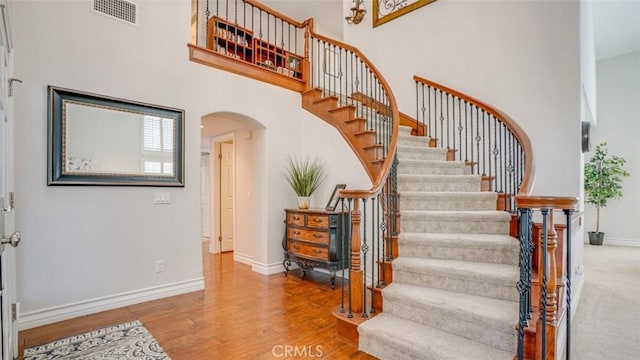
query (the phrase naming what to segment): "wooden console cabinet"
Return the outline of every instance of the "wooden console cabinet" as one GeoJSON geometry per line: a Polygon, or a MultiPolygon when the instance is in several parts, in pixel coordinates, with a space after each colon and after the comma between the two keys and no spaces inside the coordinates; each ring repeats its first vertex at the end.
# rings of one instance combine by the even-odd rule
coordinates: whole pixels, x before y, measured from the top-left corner
{"type": "Polygon", "coordinates": [[[348,255],[346,245],[343,240],[343,234],[350,234],[350,218],[348,212],[336,211],[327,211],[319,209],[285,209],[286,217],[286,226],[285,235],[283,239],[284,257],[283,265],[287,275],[293,261],[303,270],[304,275],[313,268],[320,267],[329,270],[331,278],[331,287],[335,288],[335,276],[337,271],[347,267],[348,255]]]}

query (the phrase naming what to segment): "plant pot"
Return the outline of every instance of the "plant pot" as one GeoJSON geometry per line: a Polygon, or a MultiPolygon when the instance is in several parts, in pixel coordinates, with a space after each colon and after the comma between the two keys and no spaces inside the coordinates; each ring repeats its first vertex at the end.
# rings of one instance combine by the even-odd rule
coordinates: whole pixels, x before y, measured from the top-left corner
{"type": "Polygon", "coordinates": [[[589,242],[590,245],[601,245],[603,244],[604,236],[605,232],[588,232],[589,242]]]}
{"type": "Polygon", "coordinates": [[[298,198],[298,208],[301,209],[308,209],[310,206],[310,197],[306,197],[300,196],[298,198]]]}

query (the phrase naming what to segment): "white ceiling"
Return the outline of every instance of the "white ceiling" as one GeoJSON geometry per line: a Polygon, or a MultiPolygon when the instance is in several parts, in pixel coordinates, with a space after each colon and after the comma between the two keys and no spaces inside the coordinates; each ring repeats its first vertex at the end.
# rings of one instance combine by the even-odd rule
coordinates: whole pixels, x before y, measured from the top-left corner
{"type": "Polygon", "coordinates": [[[600,59],[617,56],[636,51],[640,51],[640,0],[592,0],[592,10],[594,21],[594,31],[596,54],[596,58],[600,59]]]}

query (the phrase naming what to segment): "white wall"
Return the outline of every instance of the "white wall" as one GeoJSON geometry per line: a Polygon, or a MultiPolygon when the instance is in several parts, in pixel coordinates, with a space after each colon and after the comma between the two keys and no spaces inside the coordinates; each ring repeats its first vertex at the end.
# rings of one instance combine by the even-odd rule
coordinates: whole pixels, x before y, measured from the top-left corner
{"type": "Polygon", "coordinates": [[[154,296],[168,295],[163,290],[187,291],[202,287],[200,224],[200,121],[203,116],[218,111],[241,113],[260,122],[267,129],[253,139],[266,150],[256,156],[255,163],[259,164],[253,184],[255,200],[260,204],[257,218],[247,219],[247,226],[254,229],[252,256],[255,270],[266,272],[277,271],[282,257],[283,208],[295,205],[295,198],[282,176],[284,160],[289,153],[318,154],[329,166],[330,176],[316,196],[322,207],[336,182],[345,182],[351,186],[369,186],[367,178],[356,159],[334,129],[301,109],[299,94],[190,62],[186,45],[190,38],[190,1],[138,1],[139,27],[132,26],[92,13],[90,0],[80,1],[15,1],[10,3],[15,47],[15,76],[24,81],[15,91],[16,136],[15,167],[17,201],[16,224],[25,239],[18,250],[18,295],[21,302],[22,327],[29,327],[118,305],[113,299],[135,301],[135,295],[155,286],[160,289],[154,296]],[[47,101],[45,88],[49,84],[88,92],[186,109],[185,188],[46,186],[47,101]],[[171,205],[154,205],[153,198],[156,191],[171,192],[171,205]],[[156,274],[153,265],[156,259],[165,260],[165,272],[156,274]]]}
{"type": "Polygon", "coordinates": [[[584,120],[596,124],[597,122],[597,97],[596,74],[596,58],[593,11],[591,1],[580,0],[580,12],[581,66],[582,95],[584,120]]]}
{"type": "MultiPolygon", "coordinates": [[[[579,1],[469,1],[439,0],[372,29],[370,12],[360,25],[345,25],[344,32],[345,41],[361,49],[372,61],[390,83],[397,98],[400,110],[409,114],[415,114],[415,85],[411,77],[418,75],[464,92],[504,111],[520,124],[530,137],[534,150],[536,173],[533,194],[579,196],[581,170],[579,138],[580,134],[580,52],[579,1]]],[[[371,1],[367,1],[366,8],[371,10],[371,1]]]]}
{"type": "MultiPolygon", "coordinates": [[[[640,135],[640,51],[629,54],[597,61],[598,105],[598,124],[592,133],[592,141],[593,147],[601,142],[606,142],[611,154],[621,156],[627,161],[625,168],[630,174],[623,182],[623,199],[610,201],[607,207],[601,209],[600,230],[606,233],[605,238],[605,244],[610,244],[640,246],[640,213],[637,206],[640,200],[640,163],[638,139],[640,135]]],[[[586,231],[595,231],[595,208],[591,205],[585,205],[585,214],[586,218],[585,227],[586,231]]],[[[593,154],[587,154],[588,160],[593,154]]]]}

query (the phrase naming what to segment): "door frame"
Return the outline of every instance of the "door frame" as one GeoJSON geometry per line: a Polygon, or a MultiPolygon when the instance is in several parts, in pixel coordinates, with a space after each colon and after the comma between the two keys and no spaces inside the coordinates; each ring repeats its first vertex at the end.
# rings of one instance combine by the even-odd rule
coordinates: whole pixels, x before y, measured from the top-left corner
{"type": "Polygon", "coordinates": [[[237,233],[237,219],[236,215],[237,205],[237,183],[236,138],[236,132],[232,131],[221,135],[210,138],[210,169],[211,173],[210,178],[210,192],[212,196],[211,207],[211,218],[212,232],[211,241],[209,245],[209,253],[220,253],[220,245],[218,239],[220,232],[219,211],[221,202],[219,185],[220,181],[220,174],[218,167],[219,143],[231,141],[233,145],[233,231],[234,237],[233,248],[236,249],[237,233]]]}

